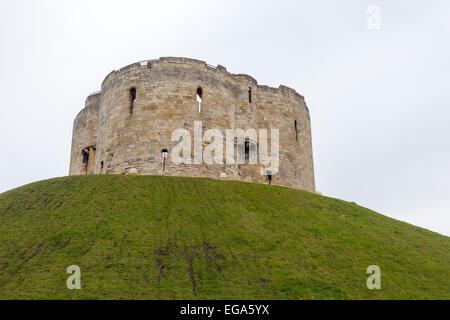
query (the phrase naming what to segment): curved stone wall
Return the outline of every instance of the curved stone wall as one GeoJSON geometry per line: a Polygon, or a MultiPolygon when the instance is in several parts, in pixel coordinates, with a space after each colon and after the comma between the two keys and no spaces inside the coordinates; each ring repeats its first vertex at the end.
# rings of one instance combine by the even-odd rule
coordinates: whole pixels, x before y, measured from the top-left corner
{"type": "MultiPolygon", "coordinates": [[[[161,58],[156,60],[133,64],[110,73],[102,83],[101,93],[92,95],[86,100],[86,106],[75,119],[73,135],[70,174],[98,173],[126,173],[195,176],[269,183],[268,176],[260,174],[261,164],[185,164],[175,165],[171,160],[171,151],[178,142],[171,142],[172,131],[181,128],[188,130],[194,140],[194,122],[201,120],[204,132],[208,129],[219,129],[225,134],[225,129],[266,129],[279,128],[279,144],[280,148],[279,171],[271,177],[271,184],[283,185],[315,192],[309,112],[302,96],[288,87],[273,88],[258,85],[255,79],[247,75],[233,75],[222,66],[212,67],[201,61],[184,58],[161,58]],[[197,89],[201,87],[201,113],[197,99],[197,89]],[[165,161],[161,155],[162,150],[168,150],[169,156],[165,161]],[[90,148],[88,163],[86,171],[86,148],[90,148]]],[[[259,141],[249,141],[251,148],[258,147],[259,141]]],[[[205,147],[209,142],[202,142],[205,147]]]]}
{"type": "Polygon", "coordinates": [[[71,155],[70,170],[69,175],[77,175],[90,173],[94,173],[94,168],[95,154],[90,153],[91,159],[91,169],[89,173],[86,165],[85,173],[83,169],[83,151],[96,146],[97,142],[98,119],[101,96],[99,92],[91,95],[86,99],[85,107],[77,116],[74,121],[72,139],[71,155]]]}

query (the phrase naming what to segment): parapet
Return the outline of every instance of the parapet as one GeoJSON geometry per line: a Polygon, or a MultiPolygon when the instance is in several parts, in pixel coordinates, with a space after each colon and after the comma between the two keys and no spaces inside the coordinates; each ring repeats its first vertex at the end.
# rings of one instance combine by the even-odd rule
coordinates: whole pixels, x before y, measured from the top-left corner
{"type": "Polygon", "coordinates": [[[305,98],[295,90],[281,84],[278,88],[265,85],[259,85],[256,79],[247,74],[235,74],[228,72],[226,68],[219,64],[215,67],[206,63],[205,61],[190,58],[180,57],[161,57],[158,59],[145,60],[133,63],[116,70],[111,71],[105,78],[102,83],[102,85],[112,75],[119,73],[142,68],[151,68],[157,65],[161,68],[165,66],[183,66],[189,69],[189,67],[207,70],[221,73],[238,80],[244,79],[261,90],[271,91],[274,93],[291,94],[303,99],[305,98]]]}

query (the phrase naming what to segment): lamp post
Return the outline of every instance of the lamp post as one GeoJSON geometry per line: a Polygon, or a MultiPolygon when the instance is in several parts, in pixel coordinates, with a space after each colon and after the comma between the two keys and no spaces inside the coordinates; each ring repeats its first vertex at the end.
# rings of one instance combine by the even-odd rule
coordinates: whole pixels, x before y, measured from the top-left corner
{"type": "Polygon", "coordinates": [[[165,148],[164,150],[162,150],[163,166],[163,171],[165,171],[165,161],[168,156],[168,152],[165,148]]]}

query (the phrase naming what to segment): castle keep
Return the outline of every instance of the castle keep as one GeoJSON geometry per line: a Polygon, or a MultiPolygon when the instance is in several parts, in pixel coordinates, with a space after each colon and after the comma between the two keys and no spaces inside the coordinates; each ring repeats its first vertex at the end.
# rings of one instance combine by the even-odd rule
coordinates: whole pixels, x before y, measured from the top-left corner
{"type": "MultiPolygon", "coordinates": [[[[70,168],[70,175],[91,174],[139,174],[205,177],[282,185],[314,192],[315,188],[309,112],[303,97],[294,90],[284,86],[277,88],[260,85],[252,77],[242,74],[231,74],[222,66],[213,67],[200,60],[167,57],[133,64],[112,72],[102,82],[101,91],[88,96],[84,108],[74,120],[70,168]],[[267,129],[269,137],[271,128],[279,128],[279,169],[277,173],[269,176],[260,174],[262,163],[226,164],[176,164],[171,161],[171,151],[178,141],[171,141],[172,133],[178,128],[187,129],[194,138],[194,124],[197,120],[202,122],[202,130],[219,129],[225,134],[225,129],[267,129]]],[[[257,147],[259,142],[250,138],[245,140],[245,154],[257,147]]]]}

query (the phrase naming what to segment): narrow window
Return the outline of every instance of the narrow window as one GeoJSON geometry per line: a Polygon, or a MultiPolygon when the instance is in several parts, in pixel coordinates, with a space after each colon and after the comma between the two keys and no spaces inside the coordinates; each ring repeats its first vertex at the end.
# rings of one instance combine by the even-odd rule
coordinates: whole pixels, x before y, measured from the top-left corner
{"type": "Polygon", "coordinates": [[[252,101],[252,89],[253,88],[249,87],[248,94],[249,103],[253,102],[252,101]]]}
{"type": "Polygon", "coordinates": [[[250,148],[250,144],[248,139],[246,139],[245,144],[245,160],[246,162],[249,161],[249,154],[250,148]]]}
{"type": "Polygon", "coordinates": [[[297,120],[294,120],[295,135],[296,142],[297,140],[298,142],[298,135],[297,124],[297,120]]]}
{"type": "Polygon", "coordinates": [[[202,90],[199,86],[197,89],[197,98],[198,106],[198,110],[199,114],[201,112],[202,96],[202,90]]]}
{"type": "Polygon", "coordinates": [[[100,166],[101,171],[104,167],[104,161],[101,161],[100,166]]]}
{"type": "Polygon", "coordinates": [[[130,105],[129,110],[130,114],[133,114],[134,101],[136,100],[136,88],[134,87],[133,86],[130,90],[130,105]]]}

